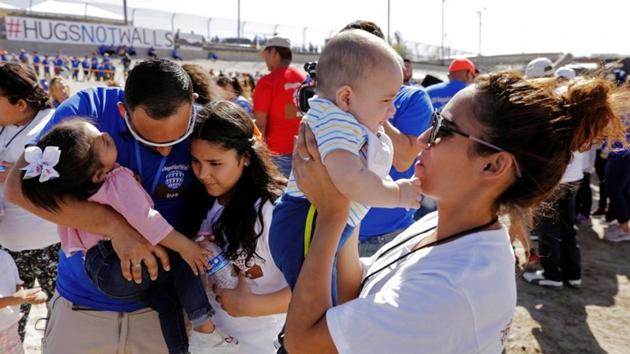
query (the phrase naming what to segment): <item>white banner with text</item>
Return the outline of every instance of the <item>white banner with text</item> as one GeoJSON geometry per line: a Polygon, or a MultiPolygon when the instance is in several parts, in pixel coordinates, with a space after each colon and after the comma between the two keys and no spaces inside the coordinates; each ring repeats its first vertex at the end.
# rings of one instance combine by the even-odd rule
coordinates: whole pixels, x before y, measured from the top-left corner
{"type": "Polygon", "coordinates": [[[118,46],[123,45],[141,48],[169,49],[173,48],[174,42],[173,33],[170,31],[141,28],[130,26],[122,26],[83,22],[61,21],[25,17],[5,16],[5,29],[8,40],[19,41],[59,43],[89,45],[109,45],[118,46]]]}

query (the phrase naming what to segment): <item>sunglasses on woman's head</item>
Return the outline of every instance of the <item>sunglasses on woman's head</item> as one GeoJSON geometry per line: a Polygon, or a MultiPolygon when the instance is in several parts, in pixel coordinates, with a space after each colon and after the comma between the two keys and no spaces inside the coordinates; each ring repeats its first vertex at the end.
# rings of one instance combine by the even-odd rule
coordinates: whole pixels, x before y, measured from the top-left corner
{"type": "MultiPolygon", "coordinates": [[[[500,152],[509,152],[504,149],[463,132],[452,126],[455,124],[451,122],[443,117],[439,111],[435,111],[432,116],[431,126],[431,130],[428,142],[429,146],[433,146],[438,138],[445,137],[454,134],[456,134],[500,152]]],[[[514,163],[517,176],[522,177],[521,171],[514,155],[510,153],[514,163]]]]}

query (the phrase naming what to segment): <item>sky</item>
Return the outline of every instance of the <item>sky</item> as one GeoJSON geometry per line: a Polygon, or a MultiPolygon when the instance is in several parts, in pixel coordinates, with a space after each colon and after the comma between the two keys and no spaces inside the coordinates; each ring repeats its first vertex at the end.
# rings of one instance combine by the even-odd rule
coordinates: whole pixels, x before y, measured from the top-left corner
{"type": "MultiPolygon", "coordinates": [[[[579,55],[586,55],[594,53],[611,53],[630,54],[630,43],[622,34],[627,32],[628,15],[630,11],[630,1],[618,0],[585,0],[581,1],[555,0],[390,0],[390,35],[399,30],[404,40],[431,44],[440,46],[442,33],[442,4],[444,8],[444,41],[446,46],[472,53],[479,53],[479,11],[481,15],[481,54],[486,55],[543,52],[569,52],[579,55]]],[[[388,0],[241,0],[241,21],[245,21],[244,33],[248,36],[255,32],[273,33],[274,30],[297,41],[302,39],[305,26],[307,42],[316,41],[341,28],[347,23],[357,19],[370,20],[375,22],[387,31],[388,0]],[[274,28],[275,22],[284,25],[274,28]]],[[[199,15],[206,17],[236,19],[239,0],[127,0],[128,6],[199,15]]],[[[138,10],[135,14],[137,24],[154,26],[171,29],[170,15],[138,10]]],[[[207,20],[200,17],[176,15],[175,27],[187,32],[194,28],[196,33],[207,34],[207,20]]],[[[211,31],[222,29],[224,36],[236,32],[235,23],[218,19],[211,22],[211,31]]],[[[122,0],[96,0],[89,3],[122,4],[122,0]]]]}

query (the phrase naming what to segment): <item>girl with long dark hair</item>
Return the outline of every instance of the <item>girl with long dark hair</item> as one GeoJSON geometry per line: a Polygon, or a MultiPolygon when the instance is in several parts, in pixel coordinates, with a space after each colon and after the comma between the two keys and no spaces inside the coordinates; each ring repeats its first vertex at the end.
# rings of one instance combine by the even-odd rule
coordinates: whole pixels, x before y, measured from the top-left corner
{"type": "Polygon", "coordinates": [[[275,353],[273,342],[284,321],[290,297],[290,291],[282,274],[274,263],[269,250],[268,237],[274,202],[282,193],[286,180],[271,161],[269,152],[264,144],[255,138],[255,126],[245,111],[233,103],[226,101],[218,101],[208,105],[197,114],[197,120],[191,139],[192,169],[205,188],[208,196],[215,199],[210,202],[205,221],[212,227],[212,240],[222,248],[239,274],[239,285],[234,289],[216,289],[211,303],[217,312],[213,319],[217,326],[231,333],[240,340],[240,353],[275,353]]]}

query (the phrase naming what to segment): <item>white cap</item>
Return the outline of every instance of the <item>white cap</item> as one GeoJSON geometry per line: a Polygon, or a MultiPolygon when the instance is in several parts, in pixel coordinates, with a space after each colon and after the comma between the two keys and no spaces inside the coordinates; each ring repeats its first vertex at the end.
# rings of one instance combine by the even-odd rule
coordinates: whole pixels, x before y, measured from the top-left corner
{"type": "Polygon", "coordinates": [[[568,80],[572,80],[576,77],[576,73],[574,69],[567,67],[561,67],[555,71],[554,76],[558,78],[563,78],[568,80]]]}
{"type": "Polygon", "coordinates": [[[271,37],[265,44],[265,48],[272,47],[282,47],[290,49],[291,48],[290,44],[290,40],[288,38],[278,37],[271,37]]]}
{"type": "Polygon", "coordinates": [[[532,60],[527,65],[525,71],[525,79],[538,78],[547,76],[551,76],[553,72],[553,64],[550,59],[544,57],[540,57],[532,60]]]}

